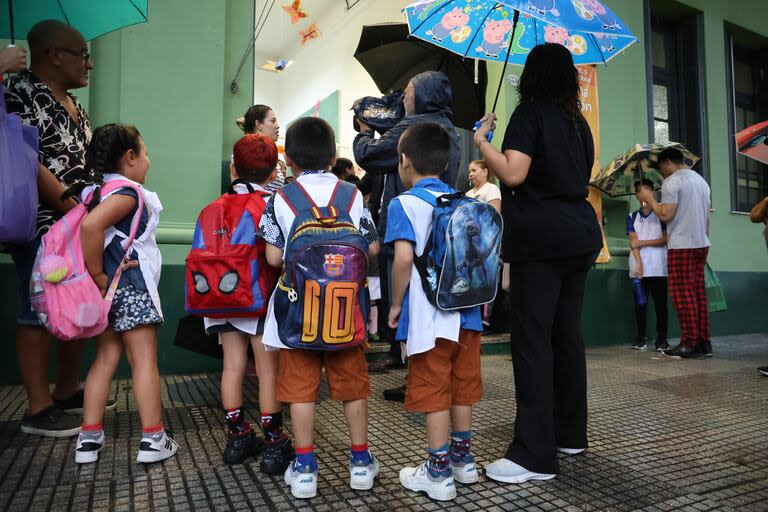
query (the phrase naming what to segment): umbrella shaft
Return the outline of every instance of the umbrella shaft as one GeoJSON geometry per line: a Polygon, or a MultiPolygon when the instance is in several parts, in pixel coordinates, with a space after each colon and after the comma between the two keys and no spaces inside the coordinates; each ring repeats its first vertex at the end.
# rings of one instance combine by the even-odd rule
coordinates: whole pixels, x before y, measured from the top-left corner
{"type": "Polygon", "coordinates": [[[8,0],[9,23],[10,33],[11,44],[15,46],[15,36],[14,25],[13,4],[13,0],[8,0]]]}
{"type": "Polygon", "coordinates": [[[497,91],[491,112],[495,112],[500,94],[501,89],[503,85],[505,77],[505,74],[514,41],[516,31],[519,19],[519,11],[514,9],[513,24],[509,45],[508,48],[497,91]]]}

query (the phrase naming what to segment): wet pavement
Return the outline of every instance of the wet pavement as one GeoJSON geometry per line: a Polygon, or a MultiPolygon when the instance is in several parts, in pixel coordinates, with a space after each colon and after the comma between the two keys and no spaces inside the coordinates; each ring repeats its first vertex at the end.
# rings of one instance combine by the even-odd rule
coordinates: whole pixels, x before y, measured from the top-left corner
{"type": "MultiPolygon", "coordinates": [[[[589,430],[590,448],[583,456],[561,457],[561,473],[555,480],[517,485],[499,485],[482,476],[478,484],[458,487],[458,499],[443,504],[401,488],[397,474],[402,466],[421,462],[424,455],[424,417],[404,412],[400,404],[382,400],[381,390],[401,384],[406,373],[402,370],[372,376],[373,396],[370,402],[370,446],[383,465],[382,475],[372,491],[359,492],[348,489],[347,443],[342,405],[328,400],[324,389],[317,409],[316,436],[320,472],[318,497],[309,501],[294,500],[281,478],[260,475],[257,460],[238,466],[223,466],[220,456],[225,444],[224,422],[219,406],[219,375],[213,374],[166,376],[162,379],[165,421],[181,446],[177,457],[150,467],[134,463],[141,427],[128,380],[118,380],[112,387],[118,408],[104,417],[108,441],[98,463],[79,467],[74,462],[75,439],[43,439],[21,433],[18,426],[25,407],[21,386],[0,386],[0,510],[95,510],[171,512],[213,510],[280,510],[337,511],[350,510],[594,511],[615,510],[628,511],[711,510],[768,511],[768,377],[759,376],[755,367],[768,364],[768,335],[752,335],[714,339],[714,360],[676,361],[622,347],[588,349],[590,417],[589,430]]],[[[485,399],[476,407],[474,451],[480,467],[502,455],[512,433],[515,403],[511,361],[504,354],[483,356],[485,399]]],[[[250,412],[258,411],[256,380],[246,382],[246,406],[250,412]]]]}

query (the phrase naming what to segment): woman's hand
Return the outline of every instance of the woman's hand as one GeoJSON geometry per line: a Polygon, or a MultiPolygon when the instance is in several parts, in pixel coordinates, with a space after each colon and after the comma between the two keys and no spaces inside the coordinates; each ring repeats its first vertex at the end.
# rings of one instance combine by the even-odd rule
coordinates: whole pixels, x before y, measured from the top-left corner
{"type": "Polygon", "coordinates": [[[474,135],[474,141],[475,145],[479,147],[482,142],[487,142],[487,137],[490,132],[496,129],[496,117],[495,113],[489,113],[481,119],[480,124],[474,135]]]}
{"type": "Polygon", "coordinates": [[[20,72],[27,68],[26,55],[26,51],[23,47],[13,46],[15,47],[0,48],[0,75],[7,73],[13,73],[20,72]]]}

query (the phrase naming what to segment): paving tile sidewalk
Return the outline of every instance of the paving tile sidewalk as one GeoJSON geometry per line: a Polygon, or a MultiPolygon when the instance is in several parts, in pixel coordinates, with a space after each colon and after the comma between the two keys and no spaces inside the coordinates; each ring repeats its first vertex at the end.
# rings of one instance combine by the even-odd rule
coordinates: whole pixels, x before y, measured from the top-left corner
{"type": "MultiPolygon", "coordinates": [[[[561,458],[562,473],[553,481],[501,486],[483,477],[475,486],[459,486],[458,499],[445,505],[400,488],[397,473],[403,465],[420,462],[424,454],[423,418],[404,412],[400,404],[383,401],[380,391],[402,383],[404,371],[372,376],[373,396],[370,402],[370,445],[383,464],[383,474],[372,492],[352,492],[348,487],[347,444],[342,406],[323,397],[318,406],[316,427],[320,472],[319,495],[311,501],[294,500],[281,479],[262,476],[255,462],[229,468],[220,462],[226,436],[219,406],[219,375],[211,374],[163,377],[165,418],[181,447],[177,456],[161,465],[145,466],[134,463],[140,425],[128,380],[115,382],[112,393],[119,406],[104,419],[108,443],[97,464],[76,467],[73,455],[74,439],[45,439],[24,435],[18,430],[25,403],[21,386],[0,386],[0,510],[115,510],[149,510],[159,512],[246,510],[369,511],[399,510],[542,511],[640,510],[645,511],[698,510],[768,511],[768,378],[758,375],[755,367],[768,364],[768,336],[753,335],[715,339],[715,360],[673,361],[649,352],[638,352],[620,347],[588,349],[591,447],[585,455],[561,458]]],[[[514,426],[514,389],[511,361],[505,356],[485,356],[482,362],[486,397],[476,410],[474,452],[481,467],[504,452],[514,426]]],[[[250,413],[257,412],[255,381],[246,382],[246,400],[250,413]]]]}

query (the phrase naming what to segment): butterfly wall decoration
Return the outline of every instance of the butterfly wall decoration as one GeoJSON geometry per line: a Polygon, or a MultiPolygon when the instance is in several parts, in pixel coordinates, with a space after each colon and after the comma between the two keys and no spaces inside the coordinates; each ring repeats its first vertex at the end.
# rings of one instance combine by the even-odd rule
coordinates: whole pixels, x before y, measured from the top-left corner
{"type": "Polygon", "coordinates": [[[290,17],[291,24],[297,24],[300,20],[308,17],[307,13],[303,11],[301,4],[301,0],[294,0],[291,4],[287,4],[282,6],[282,8],[290,17]]]}
{"type": "Polygon", "coordinates": [[[316,23],[313,22],[307,29],[299,32],[301,44],[303,46],[308,42],[314,39],[321,37],[321,34],[318,28],[316,23]]]}

